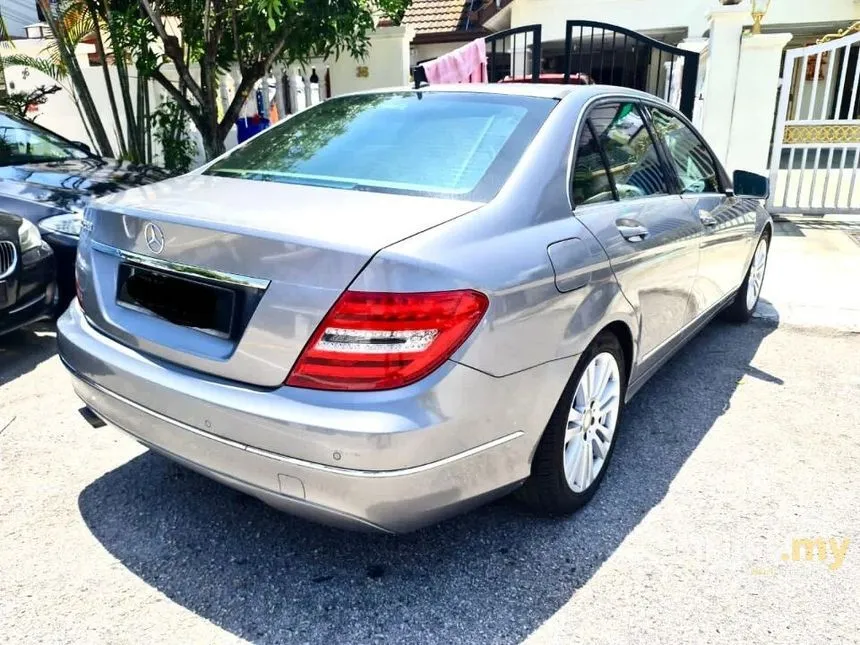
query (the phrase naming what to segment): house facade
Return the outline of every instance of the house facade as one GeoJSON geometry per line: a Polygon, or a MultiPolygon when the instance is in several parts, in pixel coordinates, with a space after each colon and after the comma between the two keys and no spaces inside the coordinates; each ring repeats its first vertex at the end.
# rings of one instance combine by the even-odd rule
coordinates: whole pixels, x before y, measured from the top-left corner
{"type": "MultiPolygon", "coordinates": [[[[670,44],[677,44],[685,40],[705,37],[709,28],[709,14],[723,4],[718,0],[590,0],[586,3],[569,0],[499,0],[490,3],[479,12],[479,23],[492,32],[534,24],[541,24],[544,42],[563,46],[565,35],[565,22],[569,19],[591,20],[611,23],[641,32],[670,44]]],[[[772,0],[761,26],[764,33],[790,33],[794,36],[788,47],[811,44],[824,35],[832,33],[860,19],[860,0],[772,0]]],[[[739,6],[749,8],[749,0],[743,0],[739,6]]],[[[746,26],[751,26],[753,22],[750,14],[746,26]]]]}

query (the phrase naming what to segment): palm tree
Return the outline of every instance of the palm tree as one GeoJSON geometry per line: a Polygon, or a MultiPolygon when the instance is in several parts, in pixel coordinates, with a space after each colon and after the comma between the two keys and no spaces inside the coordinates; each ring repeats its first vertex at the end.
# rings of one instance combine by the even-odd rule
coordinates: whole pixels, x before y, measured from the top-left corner
{"type": "MultiPolygon", "coordinates": [[[[7,91],[4,69],[2,61],[0,59],[0,97],[5,96],[7,91]]],[[[0,43],[5,42],[9,40],[9,36],[2,16],[2,12],[0,12],[0,43]]]]}
{"type": "Polygon", "coordinates": [[[37,0],[54,39],[50,47],[55,48],[56,59],[66,71],[78,97],[82,111],[89,123],[95,144],[103,156],[112,157],[113,153],[110,142],[75,54],[75,48],[88,33],[98,26],[87,20],[88,12],[81,12],[78,0],[69,0],[58,4],[56,8],[52,7],[50,0],[37,0]]]}

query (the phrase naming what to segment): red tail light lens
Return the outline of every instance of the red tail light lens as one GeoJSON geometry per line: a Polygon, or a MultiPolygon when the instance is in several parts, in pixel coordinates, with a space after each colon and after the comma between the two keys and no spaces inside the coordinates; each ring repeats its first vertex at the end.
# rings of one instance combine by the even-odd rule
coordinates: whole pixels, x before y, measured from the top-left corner
{"type": "Polygon", "coordinates": [[[488,300],[484,294],[470,290],[424,293],[379,293],[347,291],[337,301],[312,336],[285,382],[289,386],[326,390],[381,390],[401,387],[419,380],[432,372],[451,356],[470,334],[486,312],[488,300]]]}

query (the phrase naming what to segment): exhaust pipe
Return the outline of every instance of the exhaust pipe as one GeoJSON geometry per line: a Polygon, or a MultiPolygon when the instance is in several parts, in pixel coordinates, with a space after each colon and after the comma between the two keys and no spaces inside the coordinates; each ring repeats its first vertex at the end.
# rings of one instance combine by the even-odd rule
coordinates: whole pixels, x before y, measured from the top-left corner
{"type": "Polygon", "coordinates": [[[98,429],[107,426],[106,422],[91,409],[86,406],[79,409],[79,412],[84,419],[94,428],[98,429]]]}

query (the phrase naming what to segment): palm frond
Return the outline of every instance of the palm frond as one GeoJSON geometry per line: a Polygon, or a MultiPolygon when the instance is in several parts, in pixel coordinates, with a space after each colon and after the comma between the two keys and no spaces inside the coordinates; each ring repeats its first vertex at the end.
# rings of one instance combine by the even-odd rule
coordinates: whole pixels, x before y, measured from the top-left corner
{"type": "Polygon", "coordinates": [[[65,68],[61,64],[57,64],[47,59],[32,56],[24,54],[11,54],[7,56],[0,57],[0,66],[7,68],[19,66],[34,69],[48,76],[56,81],[62,81],[67,75],[65,68]]]}
{"type": "MultiPolygon", "coordinates": [[[[94,31],[95,25],[91,15],[82,0],[67,0],[59,5],[57,12],[57,21],[64,33],[67,47],[72,51],[88,36],[94,31]]],[[[61,65],[61,57],[55,34],[53,38],[43,50],[54,64],[61,65]]]]}

